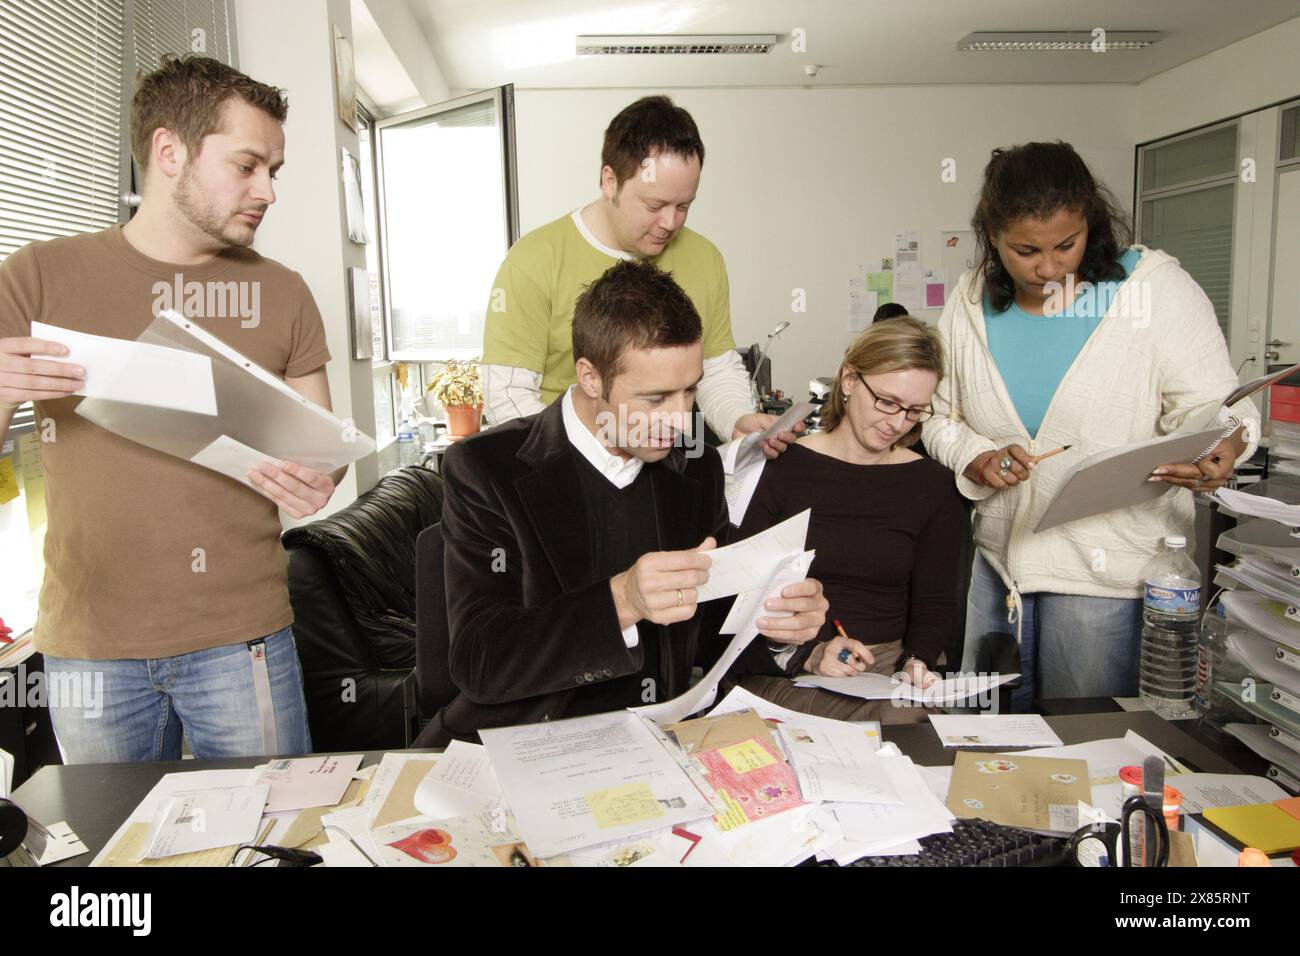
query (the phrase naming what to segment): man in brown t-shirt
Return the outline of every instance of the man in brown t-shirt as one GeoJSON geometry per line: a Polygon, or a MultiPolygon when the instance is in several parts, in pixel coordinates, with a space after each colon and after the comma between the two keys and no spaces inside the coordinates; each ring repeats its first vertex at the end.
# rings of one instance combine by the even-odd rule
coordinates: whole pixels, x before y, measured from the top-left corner
{"type": "Polygon", "coordinates": [[[46,565],[34,642],[43,655],[56,733],[67,762],[176,759],[183,732],[197,757],[310,752],[301,673],[293,643],[278,507],[299,518],[326,505],[339,478],[288,463],[248,473],[255,490],[220,474],[120,437],[74,414],[84,370],[57,359],[64,347],[30,337],[32,321],[118,339],[135,339],[163,309],[175,309],[321,406],[331,406],[324,366],[329,358],[321,317],[301,276],[251,250],[256,227],[275,198],[271,181],[283,161],[286,103],[280,92],[209,58],[168,59],[141,83],[132,105],[132,151],[143,178],[143,202],[127,226],[24,246],[0,264],[0,435],[6,431],[17,404],[34,401],[47,485],[46,565]]]}

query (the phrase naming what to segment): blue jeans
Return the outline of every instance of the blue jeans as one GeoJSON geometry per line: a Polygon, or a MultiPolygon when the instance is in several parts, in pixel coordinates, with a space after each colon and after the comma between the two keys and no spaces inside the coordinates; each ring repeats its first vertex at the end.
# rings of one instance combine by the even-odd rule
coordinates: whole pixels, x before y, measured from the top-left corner
{"type": "MultiPolygon", "coordinates": [[[[1035,699],[1116,696],[1136,696],[1142,620],[1142,599],[1105,598],[1044,592],[1021,594],[1023,610],[1020,647],[1022,686],[1012,692],[1012,712],[1029,712],[1035,699]]],[[[991,632],[1016,634],[1016,626],[1008,622],[1007,587],[977,549],[970,583],[962,670],[973,670],[981,636],[991,632]]]]}
{"type": "Polygon", "coordinates": [[[130,762],[180,759],[183,733],[196,759],[309,753],[311,749],[301,671],[290,627],[258,641],[228,645],[166,658],[97,660],[44,657],[53,726],[66,763],[130,762]]]}

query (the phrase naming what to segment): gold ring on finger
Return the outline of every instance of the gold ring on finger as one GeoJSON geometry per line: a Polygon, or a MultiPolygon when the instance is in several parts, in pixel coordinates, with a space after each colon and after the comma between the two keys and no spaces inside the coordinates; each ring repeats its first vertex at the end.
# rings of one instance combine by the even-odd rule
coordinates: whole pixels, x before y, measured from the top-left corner
{"type": "Polygon", "coordinates": [[[677,606],[681,606],[683,603],[683,593],[681,589],[677,589],[677,606]]]}

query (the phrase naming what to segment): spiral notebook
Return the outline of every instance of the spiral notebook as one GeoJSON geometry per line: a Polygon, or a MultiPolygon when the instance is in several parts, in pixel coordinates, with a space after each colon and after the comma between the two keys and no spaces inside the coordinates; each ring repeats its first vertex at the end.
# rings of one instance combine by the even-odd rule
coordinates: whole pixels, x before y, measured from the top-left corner
{"type": "MultiPolygon", "coordinates": [[[[1242,424],[1242,419],[1229,411],[1230,407],[1270,385],[1300,370],[1300,364],[1266,375],[1240,386],[1227,396],[1220,406],[1185,424],[1191,429],[1138,444],[1104,451],[1077,461],[1034,528],[1035,534],[1072,521],[1144,503],[1166,494],[1174,487],[1165,482],[1151,482],[1147,480],[1155,468],[1165,464],[1199,462],[1223,439],[1234,433],[1242,424]]],[[[1061,456],[1061,464],[1069,467],[1068,451],[1061,456]]]]}

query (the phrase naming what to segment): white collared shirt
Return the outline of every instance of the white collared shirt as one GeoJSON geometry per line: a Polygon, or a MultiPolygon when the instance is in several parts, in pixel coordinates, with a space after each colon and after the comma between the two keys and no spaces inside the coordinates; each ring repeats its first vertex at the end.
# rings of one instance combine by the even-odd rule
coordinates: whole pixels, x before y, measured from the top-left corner
{"type": "MultiPolygon", "coordinates": [[[[572,446],[599,472],[617,488],[624,489],[634,482],[644,463],[636,457],[625,460],[611,453],[579,418],[573,405],[572,395],[575,385],[568,389],[562,399],[562,416],[567,438],[572,446]]],[[[636,647],[640,640],[635,623],[621,631],[627,648],[636,647]]]]}
{"type": "Polygon", "coordinates": [[[573,404],[572,395],[577,386],[573,384],[562,398],[563,420],[568,440],[590,464],[617,488],[623,489],[631,485],[638,475],[644,463],[638,458],[623,459],[610,452],[579,418],[573,404]]]}

